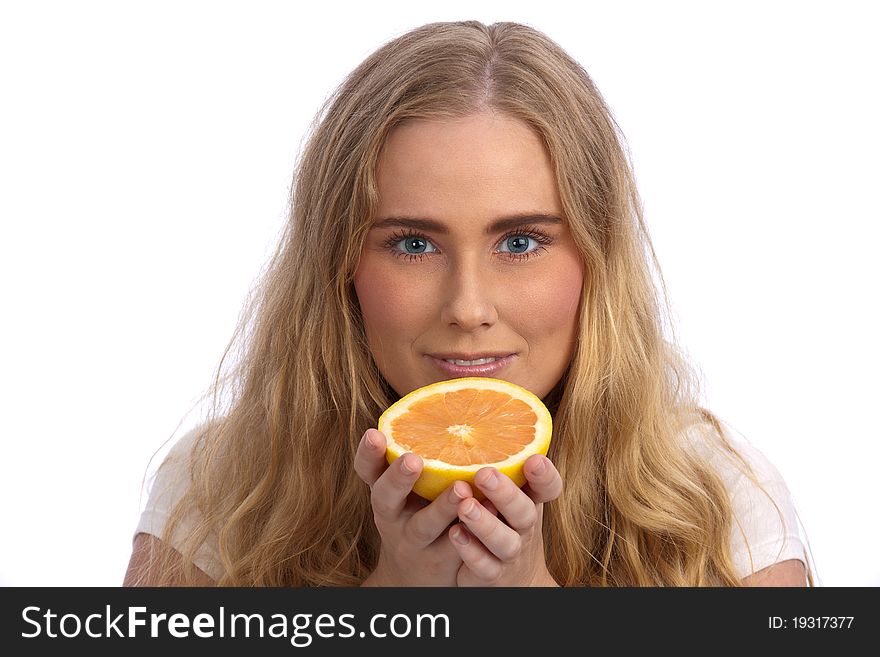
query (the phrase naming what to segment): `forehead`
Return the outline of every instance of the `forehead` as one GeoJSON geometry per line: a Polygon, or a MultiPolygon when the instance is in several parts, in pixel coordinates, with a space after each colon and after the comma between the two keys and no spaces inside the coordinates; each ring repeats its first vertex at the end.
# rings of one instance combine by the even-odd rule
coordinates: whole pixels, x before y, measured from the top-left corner
{"type": "Polygon", "coordinates": [[[495,113],[482,113],[458,119],[438,121],[410,121],[398,126],[389,134],[378,162],[379,214],[419,214],[446,218],[500,216],[516,214],[525,211],[561,213],[556,181],[549,154],[540,136],[523,121],[495,113]]]}

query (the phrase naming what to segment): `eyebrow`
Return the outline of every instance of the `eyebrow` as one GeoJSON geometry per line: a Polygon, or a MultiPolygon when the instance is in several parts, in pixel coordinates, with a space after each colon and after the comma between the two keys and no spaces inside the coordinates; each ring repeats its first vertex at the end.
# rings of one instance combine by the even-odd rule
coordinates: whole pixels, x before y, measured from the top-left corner
{"type": "MultiPolygon", "coordinates": [[[[544,213],[525,213],[500,218],[492,222],[486,229],[486,234],[491,234],[505,230],[519,227],[530,224],[561,224],[565,221],[557,215],[544,213]]],[[[449,234],[449,228],[442,222],[434,219],[403,216],[394,216],[381,219],[373,223],[369,228],[374,229],[380,229],[394,227],[403,227],[425,230],[445,235],[449,234]]]]}

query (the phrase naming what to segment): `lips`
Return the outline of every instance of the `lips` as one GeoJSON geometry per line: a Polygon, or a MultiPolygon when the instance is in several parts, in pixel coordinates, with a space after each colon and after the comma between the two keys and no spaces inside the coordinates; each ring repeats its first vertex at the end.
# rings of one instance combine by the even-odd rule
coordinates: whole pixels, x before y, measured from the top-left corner
{"type": "Polygon", "coordinates": [[[448,362],[461,366],[481,365],[493,362],[499,359],[498,357],[483,357],[485,358],[473,359],[456,359],[448,358],[442,359],[448,362]]]}
{"type": "Polygon", "coordinates": [[[516,355],[512,352],[477,352],[473,353],[457,352],[450,352],[446,353],[429,354],[431,356],[438,359],[450,359],[470,361],[486,358],[503,358],[512,355],[516,355]]]}
{"type": "Polygon", "coordinates": [[[433,365],[444,373],[454,377],[475,376],[492,376],[508,366],[515,360],[516,354],[505,354],[496,352],[495,354],[465,354],[461,353],[453,354],[440,354],[427,356],[433,365]],[[459,362],[449,362],[450,359],[459,362]],[[466,364],[461,364],[462,360],[466,364]],[[486,359],[495,359],[490,361],[486,359]]]}

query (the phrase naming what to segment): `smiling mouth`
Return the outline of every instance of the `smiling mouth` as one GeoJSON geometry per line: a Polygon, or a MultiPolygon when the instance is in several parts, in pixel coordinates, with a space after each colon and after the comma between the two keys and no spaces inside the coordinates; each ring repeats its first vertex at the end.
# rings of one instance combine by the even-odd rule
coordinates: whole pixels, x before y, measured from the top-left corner
{"type": "Polygon", "coordinates": [[[488,357],[474,360],[466,360],[450,358],[446,358],[442,359],[446,362],[457,365],[462,366],[481,365],[489,363],[494,362],[500,358],[498,357],[488,357]]]}
{"type": "Polygon", "coordinates": [[[517,354],[512,352],[504,355],[498,354],[494,355],[476,354],[453,354],[427,355],[433,362],[435,366],[448,373],[460,376],[465,375],[482,376],[489,376],[512,363],[517,354]],[[457,356],[471,356],[466,358],[462,358],[457,356]]]}
{"type": "Polygon", "coordinates": [[[451,352],[432,354],[427,354],[432,358],[446,362],[458,366],[466,366],[483,365],[488,364],[511,357],[516,355],[515,352],[497,351],[492,352],[484,351],[482,352],[451,352]]]}

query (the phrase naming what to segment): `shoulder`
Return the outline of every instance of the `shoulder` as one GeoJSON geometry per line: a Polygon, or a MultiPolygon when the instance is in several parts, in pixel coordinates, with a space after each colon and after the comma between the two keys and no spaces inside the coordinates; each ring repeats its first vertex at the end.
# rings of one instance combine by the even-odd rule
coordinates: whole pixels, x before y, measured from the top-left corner
{"type": "Polygon", "coordinates": [[[183,495],[191,484],[191,476],[190,465],[192,452],[198,438],[202,431],[202,427],[196,427],[185,434],[175,442],[155,470],[151,473],[148,489],[149,496],[146,504],[146,508],[169,510],[183,495]]]}
{"type": "MultiPolygon", "coordinates": [[[[148,498],[144,506],[134,533],[134,541],[145,541],[144,534],[160,539],[166,539],[165,530],[172,513],[177,505],[184,497],[192,485],[192,465],[199,439],[204,434],[205,426],[201,425],[184,434],[171,448],[155,472],[149,487],[148,498]]],[[[216,581],[223,574],[220,565],[219,549],[216,538],[212,536],[196,553],[195,564],[216,581]]],[[[178,550],[201,518],[196,508],[191,508],[179,521],[170,540],[170,546],[178,550]]]]}
{"type": "Polygon", "coordinates": [[[796,510],[794,499],[781,473],[765,454],[726,424],[722,423],[724,439],[731,449],[728,449],[709,425],[701,425],[690,428],[688,435],[691,445],[717,474],[725,486],[732,508],[733,515],[730,541],[732,558],[740,576],[745,578],[772,565],[788,560],[798,560],[807,565],[806,538],[796,510]]]}

